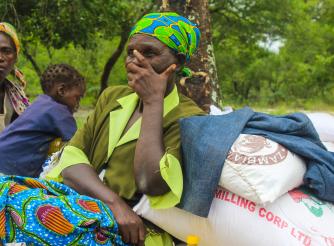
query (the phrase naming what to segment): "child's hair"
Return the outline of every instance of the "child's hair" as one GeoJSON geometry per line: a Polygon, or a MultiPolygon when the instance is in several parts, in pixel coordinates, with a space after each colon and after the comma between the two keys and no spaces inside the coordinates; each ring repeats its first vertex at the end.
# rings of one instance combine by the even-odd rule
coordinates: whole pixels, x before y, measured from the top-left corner
{"type": "Polygon", "coordinates": [[[65,64],[57,64],[53,65],[49,65],[42,75],[41,78],[41,85],[42,89],[45,94],[48,94],[55,84],[60,83],[65,83],[66,88],[70,88],[74,86],[84,86],[85,82],[84,78],[76,69],[69,65],[65,64]]]}

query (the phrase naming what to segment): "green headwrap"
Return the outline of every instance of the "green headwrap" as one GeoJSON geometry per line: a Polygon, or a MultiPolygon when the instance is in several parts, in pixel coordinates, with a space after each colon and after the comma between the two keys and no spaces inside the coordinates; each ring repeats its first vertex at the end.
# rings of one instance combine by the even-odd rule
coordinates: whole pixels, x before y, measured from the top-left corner
{"type": "Polygon", "coordinates": [[[20,49],[20,45],[18,37],[15,29],[11,24],[4,22],[0,22],[0,32],[3,32],[7,34],[13,41],[16,48],[16,53],[18,54],[20,49]]]}
{"type": "MultiPolygon", "coordinates": [[[[200,36],[200,32],[196,24],[192,23],[187,19],[175,13],[169,12],[167,13],[151,13],[146,15],[136,23],[131,32],[130,37],[136,34],[145,34],[156,38],[173,50],[178,53],[184,54],[188,62],[190,57],[196,50],[199,44],[200,36]]],[[[183,72],[189,75],[189,69],[185,68],[183,72]]]]}

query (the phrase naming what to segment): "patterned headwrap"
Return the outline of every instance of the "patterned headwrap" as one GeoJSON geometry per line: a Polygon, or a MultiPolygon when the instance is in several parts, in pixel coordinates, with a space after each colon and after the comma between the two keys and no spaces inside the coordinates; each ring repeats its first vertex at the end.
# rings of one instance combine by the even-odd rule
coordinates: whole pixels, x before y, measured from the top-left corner
{"type": "Polygon", "coordinates": [[[3,32],[7,34],[13,41],[16,48],[16,53],[18,54],[20,49],[20,45],[18,37],[15,29],[11,24],[4,22],[0,22],[0,32],[3,32]]]}
{"type": "Polygon", "coordinates": [[[186,60],[188,61],[197,48],[199,44],[200,36],[200,32],[196,24],[192,23],[186,18],[179,15],[175,13],[169,12],[164,13],[151,13],[146,15],[136,23],[131,32],[130,37],[136,34],[144,34],[155,37],[170,48],[175,51],[183,54],[186,56],[186,60]]]}
{"type": "MultiPolygon", "coordinates": [[[[26,85],[26,82],[22,73],[19,69],[15,68],[12,72],[13,76],[14,76],[15,80],[11,81],[7,79],[7,83],[5,83],[5,88],[8,95],[10,99],[10,101],[16,113],[19,115],[30,105],[29,101],[24,92],[24,89],[26,85]]],[[[4,32],[5,33],[12,39],[16,49],[16,54],[19,55],[20,45],[18,37],[18,36],[15,29],[11,24],[4,22],[0,22],[0,32],[4,32]]]]}

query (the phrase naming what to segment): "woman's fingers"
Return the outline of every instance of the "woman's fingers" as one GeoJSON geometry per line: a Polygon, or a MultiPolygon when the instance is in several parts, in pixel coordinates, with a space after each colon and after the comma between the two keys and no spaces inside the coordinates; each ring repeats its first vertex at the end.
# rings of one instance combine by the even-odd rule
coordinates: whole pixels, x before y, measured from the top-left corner
{"type": "Polygon", "coordinates": [[[134,74],[132,73],[127,73],[127,77],[128,81],[132,81],[134,78],[134,74]]]}
{"type": "Polygon", "coordinates": [[[131,244],[133,244],[137,245],[139,240],[138,227],[138,225],[137,224],[134,224],[130,225],[130,240],[131,244]]]}
{"type": "Polygon", "coordinates": [[[135,61],[131,61],[127,63],[126,67],[128,75],[128,84],[138,95],[144,102],[148,102],[152,101],[159,100],[164,96],[167,84],[170,78],[171,74],[175,72],[176,68],[176,64],[172,64],[165,69],[162,73],[156,73],[146,58],[134,49],[133,53],[135,57],[135,61]]]}
{"type": "Polygon", "coordinates": [[[135,74],[131,74],[133,75],[128,76],[128,83],[129,87],[130,87],[136,92],[138,90],[138,86],[141,86],[140,82],[138,80],[138,76],[135,74]]]}
{"type": "Polygon", "coordinates": [[[137,60],[138,60],[139,64],[139,66],[144,68],[151,69],[152,69],[151,65],[150,64],[146,59],[139,51],[135,50],[134,49],[133,53],[137,60]]]}
{"type": "Polygon", "coordinates": [[[147,80],[146,79],[145,77],[147,76],[147,69],[146,69],[139,67],[135,64],[129,64],[128,67],[128,75],[127,73],[128,84],[131,88],[135,90],[136,88],[134,87],[139,86],[144,86],[143,81],[147,80]]]}
{"type": "Polygon", "coordinates": [[[146,70],[142,68],[133,63],[129,63],[128,65],[127,63],[127,71],[128,69],[127,77],[129,86],[133,88],[134,84],[138,82],[136,81],[141,78],[139,77],[142,77],[145,71],[146,70]]]}
{"type": "Polygon", "coordinates": [[[145,245],[141,244],[145,238],[146,233],[144,225],[141,219],[123,200],[119,199],[114,202],[110,207],[114,215],[116,220],[119,227],[119,231],[121,235],[124,242],[136,245],[145,245]]]}
{"type": "Polygon", "coordinates": [[[140,246],[144,246],[144,242],[146,237],[147,232],[145,226],[142,224],[139,229],[139,240],[138,245],[140,246]]]}
{"type": "Polygon", "coordinates": [[[129,243],[130,241],[130,234],[127,228],[125,227],[127,226],[120,226],[122,225],[119,226],[121,237],[122,235],[122,239],[125,243],[129,243]]]}
{"type": "Polygon", "coordinates": [[[140,244],[142,242],[144,242],[146,233],[145,235],[144,233],[144,238],[142,239],[143,229],[145,234],[145,229],[141,221],[131,221],[126,224],[123,225],[119,225],[120,235],[121,233],[122,239],[125,243],[135,244],[134,245],[140,244]]]}
{"type": "Polygon", "coordinates": [[[129,62],[126,66],[127,72],[130,73],[140,73],[144,71],[146,69],[144,68],[143,68],[132,62],[129,62]]]}
{"type": "Polygon", "coordinates": [[[126,228],[126,232],[122,233],[124,242],[129,243],[136,245],[142,245],[144,246],[144,243],[146,235],[146,230],[144,225],[142,221],[138,218],[138,220],[133,220],[130,222],[128,224],[126,228]]]}
{"type": "Polygon", "coordinates": [[[177,66],[176,64],[173,64],[171,65],[160,75],[165,76],[166,79],[168,79],[171,74],[174,73],[177,66]]]}

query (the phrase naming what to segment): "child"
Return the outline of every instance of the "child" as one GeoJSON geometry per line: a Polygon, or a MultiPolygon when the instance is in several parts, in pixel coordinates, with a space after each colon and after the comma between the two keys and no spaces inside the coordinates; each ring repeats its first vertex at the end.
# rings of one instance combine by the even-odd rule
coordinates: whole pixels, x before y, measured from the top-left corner
{"type": "Polygon", "coordinates": [[[64,141],[69,141],[76,131],[76,124],[72,114],[78,109],[80,100],[83,96],[85,91],[85,80],[79,72],[69,65],[64,64],[50,65],[43,74],[41,80],[41,84],[44,94],[39,96],[32,105],[27,108],[23,113],[0,134],[0,173],[7,175],[19,175],[24,176],[37,177],[42,169],[42,165],[47,156],[50,143],[56,138],[60,138],[64,141]]]}

